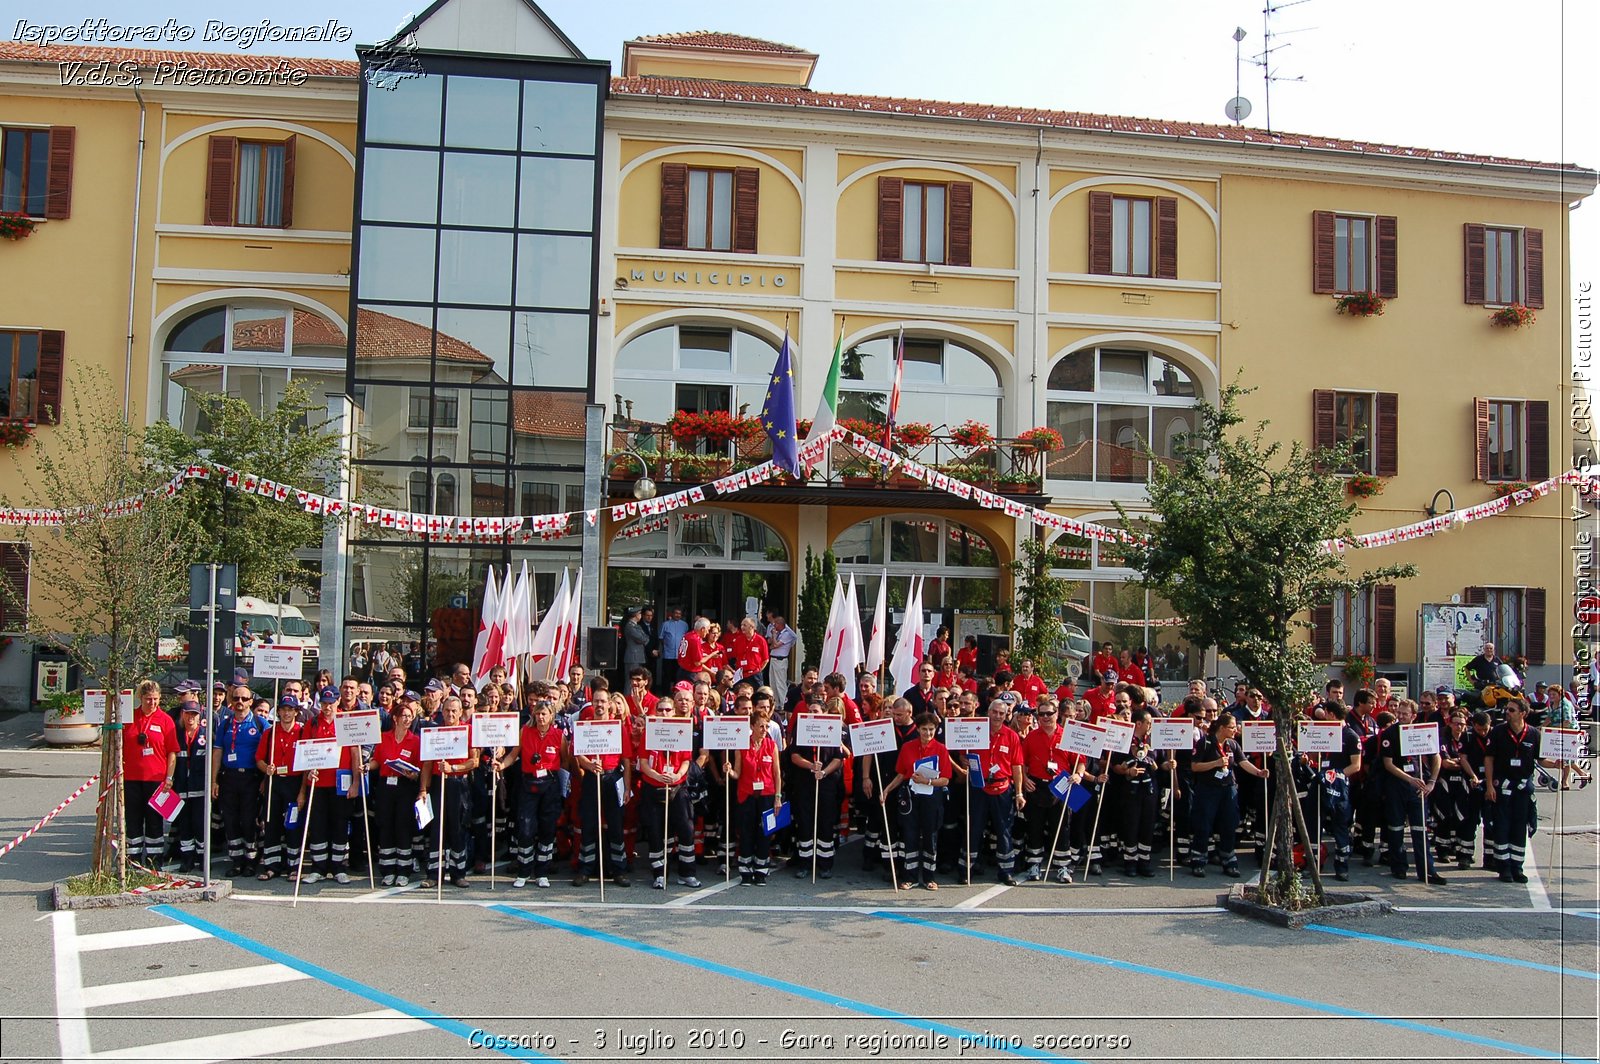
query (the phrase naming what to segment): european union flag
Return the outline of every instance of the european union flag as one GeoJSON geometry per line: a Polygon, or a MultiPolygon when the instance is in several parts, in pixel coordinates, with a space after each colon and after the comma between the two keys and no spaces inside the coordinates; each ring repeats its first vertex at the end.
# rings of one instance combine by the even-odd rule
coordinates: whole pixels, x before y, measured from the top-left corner
{"type": "Polygon", "coordinates": [[[794,393],[794,382],[788,335],[786,331],[780,352],[772,373],[761,416],[766,434],[771,443],[774,465],[797,477],[802,476],[798,454],[794,393]]]}

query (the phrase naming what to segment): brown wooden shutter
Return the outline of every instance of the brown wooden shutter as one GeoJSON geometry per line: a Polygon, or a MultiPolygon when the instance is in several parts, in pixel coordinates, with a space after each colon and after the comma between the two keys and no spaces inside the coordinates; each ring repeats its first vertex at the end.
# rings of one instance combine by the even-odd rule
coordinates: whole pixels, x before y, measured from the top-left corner
{"type": "Polygon", "coordinates": [[[1155,277],[1175,280],[1178,275],[1178,200],[1172,197],[1159,197],[1155,199],[1156,229],[1155,277]]]}
{"type": "Polygon", "coordinates": [[[1313,422],[1311,444],[1314,451],[1334,447],[1336,435],[1335,417],[1336,413],[1335,392],[1331,390],[1313,390],[1313,422]]]}
{"type": "Polygon", "coordinates": [[[1549,403],[1545,401],[1530,401],[1524,404],[1527,450],[1526,479],[1536,483],[1550,478],[1550,446],[1549,403]]]}
{"type": "Polygon", "coordinates": [[[228,226],[235,224],[235,173],[237,162],[237,138],[212,136],[208,138],[208,156],[205,192],[205,224],[228,226]]]}
{"type": "Polygon", "coordinates": [[[29,544],[24,543],[0,543],[0,580],[4,580],[10,593],[0,589],[0,631],[17,632],[27,630],[27,608],[29,596],[30,556],[29,544]]]}
{"type": "Polygon", "coordinates": [[[1525,627],[1524,652],[1530,665],[1540,665],[1545,664],[1547,650],[1546,641],[1546,590],[1542,588],[1526,588],[1524,592],[1524,623],[1525,627]]]}
{"type": "Polygon", "coordinates": [[[973,185],[969,182],[953,182],[948,185],[948,203],[947,264],[954,266],[970,266],[973,217],[973,185]]]}
{"type": "Polygon", "coordinates": [[[687,188],[688,166],[681,163],[663,163],[661,167],[660,232],[659,245],[662,249],[687,249],[687,188]]]}
{"type": "Polygon", "coordinates": [[[1486,303],[1485,282],[1485,226],[1467,222],[1464,226],[1464,302],[1470,304],[1482,304],[1486,303]]]}
{"type": "Polygon", "coordinates": [[[1482,587],[1470,586],[1464,589],[1463,602],[1467,605],[1487,605],[1488,599],[1487,590],[1482,587]]]}
{"type": "Polygon", "coordinates": [[[1376,437],[1374,450],[1375,464],[1375,475],[1382,477],[1392,477],[1398,474],[1398,394],[1378,392],[1375,403],[1376,437]]]}
{"type": "Polygon", "coordinates": [[[281,227],[287,229],[292,227],[297,135],[291,135],[283,144],[284,156],[283,169],[282,192],[281,227]]]}
{"type": "Polygon", "coordinates": [[[759,210],[759,193],[760,171],[754,167],[737,167],[733,174],[733,232],[732,251],[742,253],[755,253],[757,249],[759,210]]]}
{"type": "Polygon", "coordinates": [[[1376,269],[1375,290],[1377,295],[1386,299],[1396,298],[1398,294],[1397,279],[1397,219],[1393,216],[1378,216],[1376,220],[1376,269]]]}
{"type": "Polygon", "coordinates": [[[1396,657],[1396,588],[1391,583],[1373,587],[1374,616],[1373,655],[1375,663],[1393,663],[1396,657]]]}
{"type": "Polygon", "coordinates": [[[36,419],[39,424],[59,424],[61,420],[64,376],[64,332],[57,330],[45,330],[40,333],[38,372],[37,414],[36,419]]]}
{"type": "Polygon", "coordinates": [[[45,218],[55,220],[63,220],[70,217],[75,151],[75,126],[56,126],[49,129],[48,169],[46,188],[47,192],[45,218]]]}
{"type": "Polygon", "coordinates": [[[1313,267],[1313,285],[1312,290],[1314,294],[1333,294],[1336,290],[1336,258],[1335,213],[1327,211],[1314,211],[1312,215],[1313,267]]]}
{"type": "Polygon", "coordinates": [[[1485,482],[1488,478],[1489,466],[1489,403],[1483,399],[1474,399],[1475,460],[1474,479],[1485,482]]]}
{"type": "Polygon", "coordinates": [[[903,260],[903,182],[902,178],[879,176],[878,184],[878,260],[896,262],[903,260]]]}
{"type": "Polygon", "coordinates": [[[1113,232],[1112,210],[1113,196],[1106,192],[1090,192],[1089,197],[1089,274],[1110,274],[1112,270],[1112,254],[1113,232]]]}
{"type": "Polygon", "coordinates": [[[1524,304],[1532,309],[1543,309],[1545,305],[1542,229],[1524,229],[1524,263],[1525,283],[1524,304]]]}
{"type": "Polygon", "coordinates": [[[1311,612],[1312,633],[1311,638],[1314,660],[1320,662],[1330,662],[1333,656],[1334,614],[1332,603],[1325,603],[1312,607],[1311,612]]]}

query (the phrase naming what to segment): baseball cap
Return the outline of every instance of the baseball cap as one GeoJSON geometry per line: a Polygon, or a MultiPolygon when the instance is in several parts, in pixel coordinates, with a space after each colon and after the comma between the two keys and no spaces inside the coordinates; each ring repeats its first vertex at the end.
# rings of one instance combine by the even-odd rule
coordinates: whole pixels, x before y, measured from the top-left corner
{"type": "Polygon", "coordinates": [[[1436,687],[1434,693],[1437,695],[1453,694],[1452,689],[1447,685],[1440,684],[1436,687]]]}
{"type": "Polygon", "coordinates": [[[300,705],[299,700],[291,695],[284,695],[279,702],[280,709],[284,707],[299,709],[300,705]]]}
{"type": "Polygon", "coordinates": [[[435,678],[429,680],[424,687],[424,692],[435,692],[445,690],[445,685],[439,679],[435,678]]]}
{"type": "Polygon", "coordinates": [[[693,684],[688,681],[678,681],[674,686],[673,691],[693,691],[693,684]]]}
{"type": "Polygon", "coordinates": [[[173,689],[176,694],[183,694],[197,692],[201,689],[199,684],[195,680],[189,679],[183,679],[173,689]]]}
{"type": "Polygon", "coordinates": [[[221,691],[226,691],[229,685],[221,681],[215,681],[212,686],[212,692],[221,691]]]}
{"type": "Polygon", "coordinates": [[[250,681],[249,675],[242,669],[236,669],[232,676],[232,684],[236,686],[241,685],[248,685],[250,681]]]}
{"type": "Polygon", "coordinates": [[[325,688],[319,694],[318,699],[321,704],[330,704],[339,701],[339,692],[332,688],[325,688]]]}
{"type": "Polygon", "coordinates": [[[421,695],[414,691],[408,690],[401,695],[402,700],[420,703],[421,699],[421,695]]]}
{"type": "Polygon", "coordinates": [[[191,699],[187,699],[180,703],[179,708],[181,713],[201,713],[201,706],[195,701],[191,699]]]}

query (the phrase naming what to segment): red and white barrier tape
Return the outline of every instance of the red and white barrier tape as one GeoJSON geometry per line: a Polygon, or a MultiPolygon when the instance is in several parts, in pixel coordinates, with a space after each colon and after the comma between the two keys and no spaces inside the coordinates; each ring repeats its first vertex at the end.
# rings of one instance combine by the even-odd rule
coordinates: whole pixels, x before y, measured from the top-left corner
{"type": "Polygon", "coordinates": [[[88,779],[75,791],[33,826],[0,849],[0,857],[2,857],[34,834],[65,809],[73,801],[84,793],[98,781],[99,777],[97,773],[88,779]]]}

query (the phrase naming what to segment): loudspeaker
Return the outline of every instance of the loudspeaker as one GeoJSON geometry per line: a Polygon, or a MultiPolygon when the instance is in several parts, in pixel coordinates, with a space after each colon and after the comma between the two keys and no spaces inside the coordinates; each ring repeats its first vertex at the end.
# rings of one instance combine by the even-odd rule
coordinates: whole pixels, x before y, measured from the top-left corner
{"type": "Polygon", "coordinates": [[[976,638],[978,644],[977,673],[981,675],[993,675],[995,669],[996,653],[1000,650],[1009,647],[1011,641],[1009,636],[992,634],[978,634],[976,638]]]}
{"type": "Polygon", "coordinates": [[[605,671],[617,669],[619,661],[619,632],[614,628],[608,627],[589,627],[588,632],[589,660],[587,668],[598,671],[605,671]]]}

